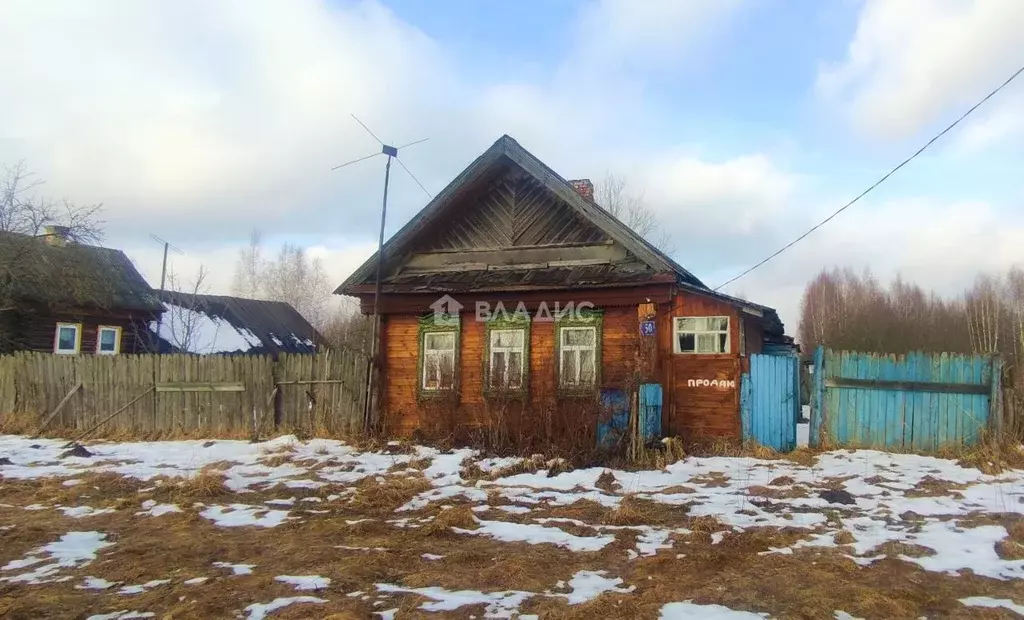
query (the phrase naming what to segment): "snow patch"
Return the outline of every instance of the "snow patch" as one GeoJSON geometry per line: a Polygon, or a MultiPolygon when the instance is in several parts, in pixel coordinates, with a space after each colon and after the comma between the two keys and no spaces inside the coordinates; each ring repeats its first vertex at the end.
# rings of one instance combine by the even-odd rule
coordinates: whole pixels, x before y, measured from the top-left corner
{"type": "Polygon", "coordinates": [[[288,511],[274,510],[243,504],[232,504],[228,507],[219,505],[209,506],[200,515],[212,521],[217,525],[223,527],[235,527],[254,526],[266,528],[276,527],[285,521],[289,513],[288,511]]]}
{"type": "Polygon", "coordinates": [[[468,529],[452,528],[455,532],[462,534],[485,536],[506,542],[524,542],[530,544],[552,544],[573,551],[598,551],[614,541],[614,536],[606,536],[584,537],[574,535],[557,528],[550,528],[534,524],[522,524],[509,522],[476,520],[480,527],[472,530],[468,529]]]}
{"type": "Polygon", "coordinates": [[[281,575],[275,577],[275,581],[286,583],[293,586],[297,590],[301,591],[312,590],[319,590],[327,588],[331,584],[331,579],[314,575],[308,576],[301,576],[281,575]]]}
{"type": "Polygon", "coordinates": [[[695,604],[690,601],[670,603],[661,608],[660,620],[760,620],[769,616],[767,614],[738,611],[719,605],[703,605],[695,604]]]}
{"type": "Polygon", "coordinates": [[[321,604],[328,602],[327,600],[310,596],[278,598],[267,604],[255,603],[248,606],[244,609],[248,613],[247,620],[263,620],[270,613],[290,605],[302,603],[321,604]]]}
{"type": "Polygon", "coordinates": [[[140,594],[146,591],[171,582],[169,579],[163,579],[161,580],[152,580],[143,584],[124,586],[118,592],[118,594],[125,595],[131,595],[140,594]]]}
{"type": "Polygon", "coordinates": [[[9,577],[0,577],[0,581],[35,584],[70,580],[72,577],[54,577],[62,568],[78,568],[86,565],[95,559],[98,551],[113,544],[105,541],[106,534],[90,531],[88,532],[70,532],[64,535],[57,541],[30,551],[23,559],[10,561],[0,569],[0,571],[11,571],[36,565],[48,560],[52,562],[38,567],[29,572],[9,577]]]}

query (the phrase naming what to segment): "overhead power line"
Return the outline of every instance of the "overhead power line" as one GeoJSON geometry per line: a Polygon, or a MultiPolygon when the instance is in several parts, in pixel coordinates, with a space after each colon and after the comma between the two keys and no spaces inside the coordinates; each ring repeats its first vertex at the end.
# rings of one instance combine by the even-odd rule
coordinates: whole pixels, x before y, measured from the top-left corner
{"type": "Polygon", "coordinates": [[[747,275],[770,261],[798,243],[823,226],[850,207],[891,177],[895,173],[919,156],[933,144],[958,125],[982,105],[1007,86],[1024,71],[1024,66],[1022,66],[1006,80],[960,116],[956,120],[927,142],[913,154],[891,170],[869,187],[823,220],[769,256],[727,281],[713,289],[717,291],[747,275]]]}

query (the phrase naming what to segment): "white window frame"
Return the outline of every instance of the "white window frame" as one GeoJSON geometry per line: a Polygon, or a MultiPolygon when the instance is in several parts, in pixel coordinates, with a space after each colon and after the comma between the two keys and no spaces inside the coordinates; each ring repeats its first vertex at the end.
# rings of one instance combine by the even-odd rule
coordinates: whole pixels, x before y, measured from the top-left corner
{"type": "MultiPolygon", "coordinates": [[[[731,321],[729,316],[685,316],[673,318],[673,348],[675,354],[688,355],[717,355],[730,354],[732,350],[731,333],[730,334],[731,321]],[[694,334],[694,346],[696,350],[700,334],[701,335],[725,335],[724,351],[702,352],[695,350],[691,351],[682,351],[680,344],[680,334],[694,334]],[[705,321],[705,328],[701,330],[681,330],[681,323],[686,320],[708,320],[710,319],[718,319],[726,321],[724,329],[707,329],[705,321]]],[[[714,341],[718,343],[719,339],[714,341]]]]}
{"type": "Polygon", "coordinates": [[[527,362],[525,353],[526,349],[527,329],[491,329],[489,335],[488,385],[491,389],[502,390],[518,390],[523,388],[527,362]],[[502,375],[505,379],[505,385],[494,385],[495,353],[504,353],[504,371],[502,375]],[[522,339],[520,346],[497,346],[495,342],[501,334],[520,334],[522,339]],[[511,353],[519,353],[520,357],[518,384],[514,385],[509,381],[511,353]]]}
{"type": "Polygon", "coordinates": [[[561,388],[587,388],[594,387],[597,382],[597,373],[599,361],[598,356],[598,335],[596,326],[566,326],[558,328],[559,348],[558,358],[559,370],[559,383],[561,388]],[[593,334],[592,345],[565,345],[565,334],[574,331],[588,331],[593,334]],[[593,366],[592,373],[587,382],[582,381],[582,376],[581,351],[590,350],[593,354],[593,366]],[[567,351],[573,352],[575,359],[575,381],[567,381],[564,366],[564,354],[567,351]]]}
{"type": "Polygon", "coordinates": [[[54,354],[65,355],[76,355],[80,353],[82,334],[82,323],[76,323],[58,322],[55,328],[53,350],[54,354]],[[75,330],[75,344],[73,350],[65,349],[60,349],[60,333],[63,328],[71,328],[75,330]]]}
{"type": "Polygon", "coordinates": [[[460,333],[453,331],[424,331],[421,336],[422,358],[421,390],[432,392],[450,390],[454,388],[456,374],[458,370],[457,341],[460,333]],[[441,385],[440,362],[437,366],[437,386],[428,386],[428,373],[430,369],[429,359],[435,357],[441,359],[447,352],[451,352],[452,362],[452,384],[447,386],[441,385]],[[430,338],[443,335],[450,335],[452,342],[451,348],[427,348],[427,343],[430,338]]]}
{"type": "Polygon", "coordinates": [[[121,351],[122,329],[120,326],[101,325],[97,327],[96,349],[95,353],[98,355],[118,355],[121,351]],[[114,351],[104,351],[101,349],[102,337],[103,333],[107,331],[115,332],[114,351]]]}

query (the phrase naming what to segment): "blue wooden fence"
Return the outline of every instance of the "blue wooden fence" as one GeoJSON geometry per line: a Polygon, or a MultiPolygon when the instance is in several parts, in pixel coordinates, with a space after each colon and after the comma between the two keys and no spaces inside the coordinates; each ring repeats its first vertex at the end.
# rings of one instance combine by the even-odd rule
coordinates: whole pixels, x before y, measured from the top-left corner
{"type": "Polygon", "coordinates": [[[989,425],[991,404],[999,390],[999,362],[995,356],[914,353],[901,356],[820,349],[816,350],[813,377],[810,446],[829,445],[930,451],[946,445],[975,443],[989,425]]]}
{"type": "Polygon", "coordinates": [[[743,375],[741,382],[741,418],[743,438],[780,451],[790,451],[796,447],[796,427],[800,412],[799,359],[793,355],[755,354],[750,356],[750,372],[743,375]]]}

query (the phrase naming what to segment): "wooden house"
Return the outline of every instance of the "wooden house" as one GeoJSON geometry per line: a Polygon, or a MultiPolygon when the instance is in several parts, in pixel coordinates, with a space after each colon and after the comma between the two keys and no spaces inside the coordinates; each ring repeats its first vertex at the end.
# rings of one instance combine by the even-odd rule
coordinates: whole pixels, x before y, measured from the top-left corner
{"type": "Polygon", "coordinates": [[[163,308],[157,296],[126,255],[119,250],[75,243],[66,238],[61,227],[51,227],[44,236],[37,237],[0,231],[0,351],[30,350],[64,355],[136,353],[148,351],[151,344],[148,325],[162,314],[163,308]]]}
{"type": "MultiPolygon", "coordinates": [[[[718,293],[596,204],[589,180],[566,181],[508,136],[503,136],[458,176],[384,245],[379,309],[381,314],[379,421],[390,435],[411,435],[418,432],[467,432],[492,425],[497,416],[518,421],[513,432],[525,432],[545,424],[566,428],[571,418],[592,427],[598,421],[584,405],[598,403],[603,390],[634,391],[639,384],[660,384],[662,396],[661,434],[694,439],[703,436],[740,437],[740,377],[748,365],[747,356],[761,351],[765,344],[791,346],[776,310],[718,293]]],[[[377,263],[375,255],[353,273],[335,292],[359,297],[363,313],[373,313],[377,263]]]]}

